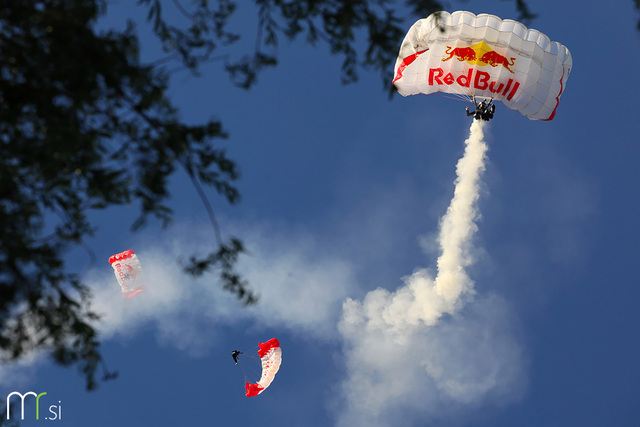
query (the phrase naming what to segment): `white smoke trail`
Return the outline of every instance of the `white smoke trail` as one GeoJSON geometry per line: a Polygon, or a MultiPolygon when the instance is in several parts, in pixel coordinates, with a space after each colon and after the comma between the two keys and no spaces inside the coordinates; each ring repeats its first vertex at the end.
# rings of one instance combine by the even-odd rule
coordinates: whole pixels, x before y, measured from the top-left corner
{"type": "Polygon", "coordinates": [[[448,306],[447,312],[451,312],[462,293],[472,291],[473,283],[466,273],[465,268],[472,264],[473,258],[470,253],[470,244],[472,236],[477,230],[477,226],[474,222],[477,216],[476,203],[479,197],[479,184],[480,174],[485,171],[484,163],[487,146],[483,140],[484,136],[483,127],[485,122],[481,120],[473,120],[470,137],[465,142],[466,146],[464,155],[457,163],[457,176],[453,198],[440,224],[439,244],[442,252],[437,262],[438,272],[435,282],[435,289],[437,294],[444,299],[448,306]]]}
{"type": "MultiPolygon", "coordinates": [[[[389,296],[391,302],[383,306],[382,317],[388,326],[401,330],[406,324],[417,325],[421,322],[433,326],[444,313],[453,313],[462,295],[473,291],[473,283],[464,270],[474,261],[470,251],[470,241],[477,227],[474,221],[477,216],[476,202],[479,196],[479,178],[484,169],[484,162],[487,146],[483,140],[483,131],[484,121],[474,120],[471,127],[471,135],[465,142],[466,146],[464,154],[457,164],[457,175],[453,197],[445,215],[441,219],[438,240],[441,252],[437,262],[438,270],[434,281],[427,270],[418,270],[412,276],[405,280],[407,285],[389,296]]],[[[353,304],[353,300],[347,300],[345,308],[353,304]]],[[[382,288],[373,292],[385,292],[382,288]]]]}
{"type": "MultiPolygon", "coordinates": [[[[242,330],[250,330],[258,337],[275,333],[293,333],[299,338],[338,342],[337,324],[340,318],[342,301],[354,291],[354,279],[351,265],[320,245],[312,235],[295,230],[291,231],[267,223],[253,224],[222,222],[224,229],[232,235],[242,235],[248,253],[240,258],[237,268],[260,298],[258,305],[245,307],[231,294],[220,286],[216,271],[195,279],[184,273],[178,261],[194,253],[202,254],[211,249],[211,242],[202,238],[202,230],[209,224],[179,223],[158,237],[153,230],[141,234],[127,246],[120,246],[98,258],[102,261],[84,277],[92,292],[92,310],[101,316],[94,324],[104,345],[114,341],[135,340],[143,334],[153,334],[161,345],[176,348],[193,357],[202,357],[220,349],[216,338],[235,326],[242,325],[242,330]],[[130,248],[135,249],[143,268],[143,279],[148,291],[130,299],[123,298],[112,268],[107,261],[108,255],[130,248]]],[[[38,352],[23,358],[20,363],[0,366],[0,386],[9,389],[33,383],[37,369],[46,369],[48,353],[38,352]]],[[[125,357],[106,360],[110,369],[120,370],[125,357]]]]}
{"type": "Polygon", "coordinates": [[[127,300],[121,297],[112,269],[108,264],[89,283],[93,290],[93,309],[102,316],[97,326],[103,338],[132,336],[152,323],[166,341],[170,341],[173,346],[198,354],[212,344],[211,335],[215,325],[222,328],[243,322],[256,324],[260,327],[297,332],[325,339],[335,339],[337,333],[336,326],[341,314],[341,303],[351,291],[354,281],[349,264],[331,254],[325,255],[313,238],[306,234],[275,229],[266,224],[249,225],[224,222],[225,229],[233,235],[242,235],[248,254],[240,257],[237,268],[260,298],[256,306],[243,307],[232,294],[222,289],[214,272],[197,279],[188,277],[175,260],[193,253],[207,253],[209,242],[196,238],[203,228],[191,224],[175,225],[172,231],[163,233],[162,244],[144,238],[135,248],[143,268],[144,280],[148,288],[146,293],[127,300]],[[198,322],[211,326],[206,335],[194,326],[198,322]]]}
{"type": "Polygon", "coordinates": [[[347,298],[343,305],[343,317],[339,326],[344,339],[348,376],[342,385],[344,402],[338,425],[407,425],[398,421],[407,415],[406,408],[412,408],[418,412],[442,415],[446,405],[476,403],[492,395],[515,397],[514,384],[521,374],[519,350],[506,326],[509,313],[500,297],[479,298],[471,303],[462,297],[474,294],[473,283],[465,271],[474,261],[471,242],[476,229],[477,203],[487,147],[484,141],[484,121],[474,120],[463,156],[457,164],[454,196],[440,223],[438,242],[441,252],[437,262],[437,273],[435,280],[428,270],[422,268],[403,280],[405,284],[394,292],[379,288],[367,294],[362,302],[347,298]]]}

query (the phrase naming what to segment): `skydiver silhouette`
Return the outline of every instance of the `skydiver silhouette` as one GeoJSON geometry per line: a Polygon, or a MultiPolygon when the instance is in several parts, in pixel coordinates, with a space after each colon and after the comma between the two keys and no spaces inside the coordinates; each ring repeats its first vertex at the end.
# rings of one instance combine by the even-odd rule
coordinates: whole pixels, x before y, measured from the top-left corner
{"type": "Polygon", "coordinates": [[[493,114],[495,110],[495,105],[493,104],[491,99],[489,102],[485,104],[483,108],[481,110],[481,119],[485,121],[489,121],[492,117],[493,119],[493,114]]]}
{"type": "Polygon", "coordinates": [[[236,365],[238,365],[238,358],[239,354],[243,354],[243,353],[237,350],[233,350],[232,352],[232,356],[234,360],[236,365]]]}
{"type": "Polygon", "coordinates": [[[476,114],[474,118],[484,120],[484,118],[487,106],[486,105],[485,101],[482,101],[478,106],[476,110],[476,114]]]}
{"type": "Polygon", "coordinates": [[[492,104],[491,101],[490,101],[485,110],[485,111],[482,116],[483,120],[488,121],[493,118],[493,117],[495,110],[495,104],[492,104]]]}
{"type": "Polygon", "coordinates": [[[471,112],[469,110],[469,106],[466,107],[466,115],[475,117],[473,119],[488,121],[492,118],[495,110],[495,106],[490,99],[489,103],[483,101],[479,104],[474,103],[476,110],[471,112]]]}

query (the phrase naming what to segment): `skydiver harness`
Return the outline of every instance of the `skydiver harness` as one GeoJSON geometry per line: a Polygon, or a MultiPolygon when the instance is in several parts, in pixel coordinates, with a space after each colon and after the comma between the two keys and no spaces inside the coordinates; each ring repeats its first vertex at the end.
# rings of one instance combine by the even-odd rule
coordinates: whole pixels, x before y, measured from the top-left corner
{"type": "Polygon", "coordinates": [[[491,99],[487,104],[484,100],[479,104],[476,103],[475,96],[473,101],[476,108],[476,110],[472,112],[469,111],[469,106],[466,107],[466,112],[467,116],[473,116],[477,120],[489,121],[493,116],[495,109],[495,104],[493,104],[491,99]]]}

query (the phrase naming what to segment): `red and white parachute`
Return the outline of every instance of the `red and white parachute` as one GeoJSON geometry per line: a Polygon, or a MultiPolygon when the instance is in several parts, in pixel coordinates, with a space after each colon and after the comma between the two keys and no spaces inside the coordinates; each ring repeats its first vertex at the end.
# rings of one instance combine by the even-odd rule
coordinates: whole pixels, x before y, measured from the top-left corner
{"type": "Polygon", "coordinates": [[[246,397],[256,396],[264,391],[272,382],[281,365],[282,357],[282,352],[279,341],[274,337],[265,343],[259,343],[260,349],[257,351],[261,359],[262,369],[262,374],[260,380],[254,384],[247,382],[245,386],[246,390],[246,397]]]}
{"type": "Polygon", "coordinates": [[[109,262],[113,268],[115,275],[122,290],[122,294],[124,298],[130,298],[146,290],[141,278],[142,267],[140,262],[133,250],[126,250],[126,251],[113,255],[109,258],[109,262]]]}
{"type": "Polygon", "coordinates": [[[476,15],[466,11],[457,11],[451,14],[442,11],[416,22],[409,30],[401,46],[395,66],[393,84],[402,96],[442,92],[456,96],[500,101],[507,107],[535,120],[551,120],[554,116],[572,66],[572,58],[568,48],[534,29],[529,29],[519,22],[487,14],[476,15]]]}

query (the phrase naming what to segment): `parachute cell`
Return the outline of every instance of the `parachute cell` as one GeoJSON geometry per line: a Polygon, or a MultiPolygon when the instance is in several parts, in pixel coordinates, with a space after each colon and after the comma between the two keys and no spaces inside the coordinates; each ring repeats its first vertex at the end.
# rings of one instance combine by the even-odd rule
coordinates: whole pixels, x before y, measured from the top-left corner
{"type": "Polygon", "coordinates": [[[122,294],[124,298],[130,298],[142,292],[146,289],[142,281],[141,273],[142,269],[141,263],[133,250],[126,250],[126,251],[113,255],[109,258],[109,262],[113,268],[115,275],[122,290],[122,294]]]}
{"type": "Polygon", "coordinates": [[[532,120],[551,120],[554,116],[572,66],[572,58],[568,49],[560,43],[551,41],[547,36],[534,29],[528,29],[521,23],[487,14],[476,15],[465,11],[457,11],[451,14],[444,12],[436,12],[427,18],[419,20],[410,28],[402,44],[395,66],[393,83],[400,94],[404,96],[422,93],[427,94],[439,92],[500,101],[507,107],[518,111],[532,120]]]}
{"type": "Polygon", "coordinates": [[[278,340],[274,338],[264,343],[259,343],[259,350],[257,351],[261,359],[262,369],[262,374],[260,380],[254,384],[247,382],[245,386],[246,390],[246,397],[256,396],[264,391],[272,382],[281,365],[282,357],[282,351],[278,340]]]}

